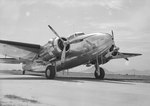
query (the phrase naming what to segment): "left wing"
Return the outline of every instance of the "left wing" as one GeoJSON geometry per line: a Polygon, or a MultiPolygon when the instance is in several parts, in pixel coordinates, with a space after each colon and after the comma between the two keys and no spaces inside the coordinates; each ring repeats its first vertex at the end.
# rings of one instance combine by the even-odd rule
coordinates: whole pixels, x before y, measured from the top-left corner
{"type": "Polygon", "coordinates": [[[20,64],[22,62],[18,60],[13,58],[0,58],[0,63],[4,63],[13,64],[20,64]]]}
{"type": "Polygon", "coordinates": [[[123,58],[127,60],[128,60],[129,57],[133,57],[138,56],[143,54],[131,53],[124,53],[118,52],[116,56],[112,56],[112,59],[116,59],[123,58]]]}
{"type": "Polygon", "coordinates": [[[8,41],[4,40],[0,40],[0,54],[11,57],[17,59],[17,60],[22,59],[32,60],[40,51],[42,47],[42,46],[35,44],[24,43],[20,42],[8,41]]]}

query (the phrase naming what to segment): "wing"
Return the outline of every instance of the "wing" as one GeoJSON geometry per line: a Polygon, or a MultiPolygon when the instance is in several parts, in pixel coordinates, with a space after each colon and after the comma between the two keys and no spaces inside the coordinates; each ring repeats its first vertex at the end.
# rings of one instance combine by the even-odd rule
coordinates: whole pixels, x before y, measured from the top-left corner
{"type": "Polygon", "coordinates": [[[143,54],[131,53],[124,53],[118,52],[117,55],[112,57],[112,59],[116,59],[123,58],[127,60],[128,60],[129,57],[133,57],[142,55],[143,54]]]}
{"type": "Polygon", "coordinates": [[[4,63],[13,64],[20,64],[22,62],[18,60],[13,58],[0,58],[0,63],[4,63]]]}
{"type": "Polygon", "coordinates": [[[12,57],[16,59],[23,59],[32,60],[40,51],[42,47],[40,45],[34,44],[24,43],[20,42],[8,41],[4,40],[0,40],[0,54],[7,56],[12,57]]]}

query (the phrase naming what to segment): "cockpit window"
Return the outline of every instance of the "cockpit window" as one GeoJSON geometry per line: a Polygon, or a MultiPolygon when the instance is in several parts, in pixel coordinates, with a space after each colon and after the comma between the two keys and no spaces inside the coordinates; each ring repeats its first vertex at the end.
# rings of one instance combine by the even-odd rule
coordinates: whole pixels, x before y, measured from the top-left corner
{"type": "Polygon", "coordinates": [[[85,33],[81,32],[77,32],[74,34],[69,36],[68,39],[72,39],[79,36],[85,35],[85,33]]]}
{"type": "Polygon", "coordinates": [[[86,34],[82,32],[78,32],[74,34],[76,35],[74,36],[79,36],[84,35],[86,34]]]}
{"type": "Polygon", "coordinates": [[[53,41],[53,39],[51,39],[47,42],[50,43],[54,42],[53,41]]]}

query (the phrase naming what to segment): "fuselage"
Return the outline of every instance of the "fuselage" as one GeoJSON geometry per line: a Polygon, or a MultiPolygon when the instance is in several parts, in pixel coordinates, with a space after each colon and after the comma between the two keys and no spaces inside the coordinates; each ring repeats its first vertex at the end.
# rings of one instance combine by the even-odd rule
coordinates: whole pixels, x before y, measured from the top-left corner
{"type": "MultiPolygon", "coordinates": [[[[82,42],[70,45],[70,49],[67,54],[66,60],[64,64],[65,65],[61,65],[61,60],[57,61],[58,70],[67,69],[78,66],[79,65],[85,64],[95,59],[97,58],[95,57],[102,55],[107,52],[108,52],[110,48],[113,44],[113,41],[111,35],[104,33],[91,33],[93,34],[89,34],[80,36],[78,37],[83,37],[85,38],[82,42]]],[[[75,38],[78,39],[80,38],[75,38]]]]}
{"type": "MultiPolygon", "coordinates": [[[[97,56],[100,56],[108,52],[110,48],[113,44],[112,36],[110,34],[104,33],[91,33],[93,34],[89,34],[78,36],[77,36],[71,39],[72,40],[76,39],[80,39],[84,38],[85,39],[81,42],[75,43],[76,44],[71,44],[68,50],[67,50],[65,62],[62,64],[61,62],[60,55],[62,51],[60,50],[55,50],[57,49],[57,45],[53,42],[56,40],[51,40],[45,45],[43,49],[39,55],[39,56],[38,60],[42,60],[47,61],[46,65],[42,65],[43,67],[40,66],[39,63],[35,63],[27,65],[28,67],[29,65],[29,69],[36,71],[42,71],[42,69],[45,70],[44,68],[48,65],[51,64],[56,64],[57,68],[57,71],[60,71],[66,69],[72,68],[80,65],[85,64],[95,59],[96,59],[97,56]],[[54,62],[52,61],[53,59],[55,60],[54,62]],[[59,51],[57,54],[56,51],[59,51]],[[40,69],[37,68],[40,67],[40,69]],[[52,62],[49,62],[50,61],[52,62]]],[[[57,39],[59,38],[55,38],[53,39],[57,39]]]]}

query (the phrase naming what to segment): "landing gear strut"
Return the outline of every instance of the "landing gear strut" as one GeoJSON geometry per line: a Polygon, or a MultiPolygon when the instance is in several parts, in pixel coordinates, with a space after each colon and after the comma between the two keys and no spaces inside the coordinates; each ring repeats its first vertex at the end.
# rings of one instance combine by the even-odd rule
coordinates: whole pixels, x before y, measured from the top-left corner
{"type": "Polygon", "coordinates": [[[56,75],[56,73],[55,66],[50,66],[52,65],[48,66],[47,67],[45,73],[46,78],[49,79],[54,79],[56,75]]]}
{"type": "Polygon", "coordinates": [[[99,67],[99,70],[96,69],[94,74],[96,79],[100,79],[103,80],[105,76],[105,72],[103,68],[99,67]]]}
{"type": "MultiPolygon", "coordinates": [[[[105,75],[105,72],[103,68],[99,67],[98,55],[96,58],[95,70],[96,69],[94,74],[96,79],[100,79],[103,80],[105,75]]],[[[102,60],[102,55],[101,58],[101,63],[103,63],[102,60]]]]}
{"type": "Polygon", "coordinates": [[[24,75],[25,74],[25,70],[23,70],[22,74],[24,75]]]}

